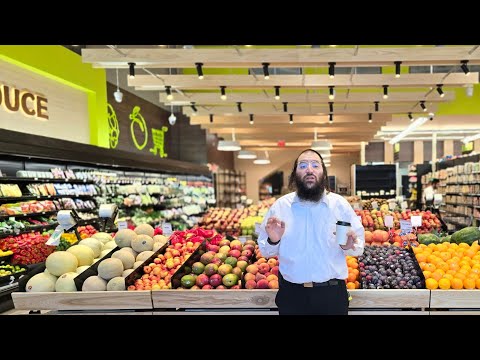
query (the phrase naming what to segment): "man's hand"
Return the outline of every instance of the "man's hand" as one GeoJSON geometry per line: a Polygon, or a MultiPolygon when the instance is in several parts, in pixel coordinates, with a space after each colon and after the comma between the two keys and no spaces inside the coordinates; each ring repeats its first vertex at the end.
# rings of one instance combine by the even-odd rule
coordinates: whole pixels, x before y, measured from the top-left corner
{"type": "Polygon", "coordinates": [[[343,250],[347,250],[351,249],[355,250],[355,244],[359,243],[358,242],[356,233],[352,230],[349,230],[347,233],[347,241],[345,245],[340,245],[340,246],[343,250]]]}
{"type": "Polygon", "coordinates": [[[270,217],[267,221],[265,229],[271,241],[276,243],[277,242],[281,239],[285,231],[285,222],[275,217],[270,217]]]}

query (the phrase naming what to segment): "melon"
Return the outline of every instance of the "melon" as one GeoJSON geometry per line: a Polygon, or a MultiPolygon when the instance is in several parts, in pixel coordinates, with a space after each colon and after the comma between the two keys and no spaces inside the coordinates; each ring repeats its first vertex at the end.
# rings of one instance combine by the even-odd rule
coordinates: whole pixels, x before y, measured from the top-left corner
{"type": "Polygon", "coordinates": [[[480,229],[477,227],[472,226],[470,227],[466,227],[453,233],[451,237],[451,242],[458,243],[456,244],[464,243],[469,244],[467,245],[471,246],[475,240],[480,240],[480,229]]]}
{"type": "Polygon", "coordinates": [[[74,279],[78,274],[75,272],[69,272],[64,274],[58,278],[55,284],[55,291],[58,292],[73,292],[77,291],[76,285],[75,284],[74,279]]]}
{"type": "Polygon", "coordinates": [[[99,257],[100,254],[102,249],[103,243],[100,241],[96,239],[92,238],[86,238],[77,243],[80,245],[84,245],[89,247],[93,250],[95,259],[96,258],[99,257]]]}
{"type": "Polygon", "coordinates": [[[155,252],[157,252],[160,248],[164,246],[166,244],[163,244],[159,242],[155,242],[153,245],[152,251],[155,252]]]}
{"type": "Polygon", "coordinates": [[[145,261],[155,253],[152,251],[145,251],[140,253],[139,253],[136,258],[137,263],[139,261],[145,262],[143,261],[145,261]]]}
{"type": "Polygon", "coordinates": [[[50,274],[56,276],[60,276],[68,272],[75,272],[78,266],[78,261],[76,256],[69,252],[65,251],[59,251],[51,253],[47,258],[46,261],[46,267],[50,274]]]}
{"type": "Polygon", "coordinates": [[[144,263],[144,261],[136,261],[133,266],[133,269],[135,269],[144,263]]]}
{"type": "Polygon", "coordinates": [[[89,247],[85,245],[79,245],[81,244],[77,245],[74,245],[68,248],[66,251],[72,253],[77,258],[78,262],[78,266],[90,265],[93,263],[94,255],[94,251],[89,247]]]}
{"type": "Polygon", "coordinates": [[[134,229],[134,230],[137,235],[146,235],[150,237],[153,237],[154,235],[154,229],[151,225],[147,224],[142,224],[138,226],[134,229]]]}
{"type": "Polygon", "coordinates": [[[154,243],[161,243],[162,245],[168,242],[168,237],[167,237],[163,235],[156,235],[154,236],[153,237],[154,243]]]}
{"type": "Polygon", "coordinates": [[[112,254],[111,258],[117,258],[121,260],[123,264],[124,269],[132,269],[135,259],[133,255],[129,252],[127,251],[119,250],[112,254]]]}
{"type": "Polygon", "coordinates": [[[94,238],[100,240],[103,244],[107,243],[113,240],[113,239],[110,234],[103,232],[99,232],[94,234],[93,233],[92,238],[94,238]]]}
{"type": "Polygon", "coordinates": [[[123,229],[119,231],[115,234],[114,240],[118,247],[122,248],[131,246],[131,242],[135,239],[136,239],[137,235],[133,230],[129,229],[123,229]]]}
{"type": "Polygon", "coordinates": [[[152,238],[147,235],[139,235],[134,239],[133,239],[131,243],[131,247],[136,251],[140,253],[144,251],[151,251],[153,248],[153,244],[154,242],[152,238]]]}
{"type": "Polygon", "coordinates": [[[55,283],[57,279],[57,276],[55,276],[49,273],[47,269],[45,269],[44,272],[45,276],[46,275],[55,283]]]}
{"type": "Polygon", "coordinates": [[[134,271],[133,267],[132,269],[128,269],[123,271],[122,276],[124,278],[125,278],[129,275],[134,271]]]}
{"type": "Polygon", "coordinates": [[[109,249],[113,249],[117,247],[117,245],[115,241],[110,241],[108,242],[103,244],[102,249],[103,250],[109,249]]]}
{"type": "Polygon", "coordinates": [[[134,257],[135,258],[137,257],[138,253],[130,247],[125,247],[120,249],[122,251],[126,251],[132,254],[134,257]]]}
{"type": "Polygon", "coordinates": [[[126,289],[125,284],[125,279],[122,277],[115,277],[111,279],[110,279],[108,283],[107,284],[107,291],[123,291],[126,289]]]}
{"type": "Polygon", "coordinates": [[[113,250],[111,249],[105,249],[101,251],[99,258],[103,258],[113,250]]]}
{"type": "Polygon", "coordinates": [[[106,280],[109,280],[115,277],[120,277],[124,271],[123,264],[121,260],[117,258],[110,258],[103,260],[98,266],[97,271],[98,269],[98,276],[106,280]]]}
{"type": "Polygon", "coordinates": [[[81,266],[77,268],[76,271],[77,274],[81,274],[84,271],[90,267],[91,266],[81,266]]]}
{"type": "Polygon", "coordinates": [[[89,276],[84,282],[82,286],[82,291],[106,291],[107,281],[98,276],[89,276]]]}
{"type": "Polygon", "coordinates": [[[55,291],[55,281],[52,280],[52,276],[48,274],[43,273],[39,273],[30,278],[27,283],[25,288],[27,292],[51,292],[55,291]]]}

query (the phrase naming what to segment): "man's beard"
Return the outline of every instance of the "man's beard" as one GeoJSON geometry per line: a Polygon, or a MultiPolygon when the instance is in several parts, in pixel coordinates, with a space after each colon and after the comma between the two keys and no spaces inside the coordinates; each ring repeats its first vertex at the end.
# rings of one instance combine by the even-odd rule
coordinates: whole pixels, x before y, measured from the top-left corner
{"type": "Polygon", "coordinates": [[[315,184],[310,188],[307,187],[299,175],[295,175],[295,183],[298,197],[302,200],[307,201],[318,202],[323,194],[325,187],[325,180],[323,176],[320,180],[317,180],[315,184]]]}

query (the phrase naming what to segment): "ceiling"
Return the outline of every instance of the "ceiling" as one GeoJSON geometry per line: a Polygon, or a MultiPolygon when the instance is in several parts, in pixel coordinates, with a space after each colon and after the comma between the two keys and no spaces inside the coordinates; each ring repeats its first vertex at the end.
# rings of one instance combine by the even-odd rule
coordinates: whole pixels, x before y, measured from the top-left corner
{"type": "MultiPolygon", "coordinates": [[[[159,101],[167,106],[179,106],[190,119],[191,123],[228,140],[234,137],[245,150],[284,150],[309,147],[314,137],[329,140],[333,145],[332,153],[345,153],[359,150],[361,142],[371,142],[378,132],[400,131],[409,125],[408,113],[414,117],[425,116],[421,102],[425,104],[429,112],[436,112],[439,103],[455,101],[454,89],[479,83],[479,73],[466,74],[459,68],[464,60],[469,66],[480,64],[480,50],[478,45],[462,46],[371,46],[283,46],[265,46],[259,47],[243,46],[124,46],[107,45],[82,48],[82,60],[98,68],[115,69],[129,69],[128,63],[135,63],[135,77],[127,79],[128,85],[137,91],[157,94],[159,101]],[[451,66],[451,71],[443,73],[409,73],[409,66],[441,66],[451,66]],[[202,63],[203,79],[198,76],[198,63],[202,63]],[[380,69],[380,73],[369,73],[364,68],[380,69]],[[226,99],[219,97],[223,86],[225,91],[226,99]],[[167,90],[171,90],[174,99],[167,98],[167,90]],[[444,94],[442,98],[437,90],[439,84],[444,94]],[[337,71],[333,78],[328,75],[332,69],[337,71]],[[400,77],[395,76],[397,68],[401,70],[400,77]],[[284,141],[286,146],[278,146],[278,141],[284,141]],[[328,98],[333,90],[335,99],[328,98]],[[264,76],[268,70],[269,79],[264,76]],[[383,98],[386,91],[389,98],[383,98]],[[395,125],[389,130],[389,124],[395,125]]],[[[376,139],[383,138],[380,132],[376,139]]]]}

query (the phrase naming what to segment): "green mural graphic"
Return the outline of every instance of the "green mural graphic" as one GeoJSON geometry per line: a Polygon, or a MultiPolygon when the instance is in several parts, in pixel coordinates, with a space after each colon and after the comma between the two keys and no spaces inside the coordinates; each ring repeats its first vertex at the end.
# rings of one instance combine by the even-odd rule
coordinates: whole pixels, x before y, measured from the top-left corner
{"type": "Polygon", "coordinates": [[[159,154],[160,158],[166,157],[169,155],[165,153],[164,147],[165,143],[164,141],[165,137],[165,131],[166,133],[169,129],[165,126],[164,126],[160,129],[162,130],[158,129],[152,128],[152,136],[154,147],[149,150],[151,152],[156,156],[157,154],[157,149],[159,154]]]}
{"type": "Polygon", "coordinates": [[[108,120],[109,130],[109,140],[110,148],[114,149],[115,148],[117,147],[120,133],[119,125],[116,113],[112,106],[110,106],[112,105],[107,103],[108,120]]]}
{"type": "Polygon", "coordinates": [[[132,121],[130,127],[132,139],[135,145],[138,150],[142,150],[146,145],[148,141],[148,131],[147,126],[145,120],[141,114],[140,113],[140,108],[139,106],[135,106],[132,112],[129,116],[129,117],[132,121]],[[139,126],[141,131],[145,134],[145,138],[143,143],[140,146],[136,138],[134,129],[135,123],[139,126]]]}

